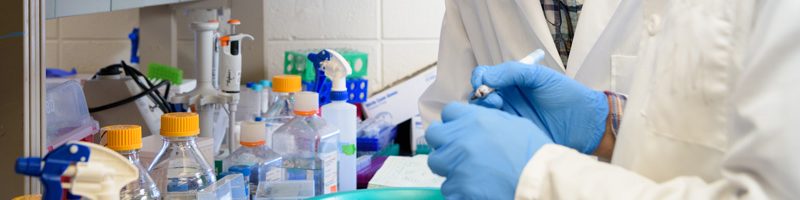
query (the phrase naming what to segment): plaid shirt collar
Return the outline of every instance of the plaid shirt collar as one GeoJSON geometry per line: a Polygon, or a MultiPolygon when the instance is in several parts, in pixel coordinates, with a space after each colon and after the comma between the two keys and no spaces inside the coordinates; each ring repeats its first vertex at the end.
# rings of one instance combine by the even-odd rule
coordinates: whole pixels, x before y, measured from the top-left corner
{"type": "Polygon", "coordinates": [[[548,25],[561,59],[565,67],[567,63],[569,54],[570,52],[575,30],[581,10],[582,10],[583,0],[540,0],[548,25]]]}

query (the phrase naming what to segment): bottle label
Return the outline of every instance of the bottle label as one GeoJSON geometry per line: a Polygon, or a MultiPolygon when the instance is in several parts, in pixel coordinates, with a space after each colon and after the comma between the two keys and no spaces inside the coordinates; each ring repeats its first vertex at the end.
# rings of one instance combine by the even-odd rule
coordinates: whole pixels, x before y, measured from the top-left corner
{"type": "Polygon", "coordinates": [[[287,180],[314,180],[309,178],[309,177],[313,178],[313,174],[309,175],[309,170],[305,170],[296,168],[288,168],[287,170],[286,168],[287,180]]]}
{"type": "Polygon", "coordinates": [[[215,173],[218,174],[223,172],[224,171],[223,166],[223,160],[215,160],[214,163],[215,173]]]}
{"type": "Polygon", "coordinates": [[[274,167],[267,171],[265,178],[265,181],[270,182],[275,182],[283,180],[283,170],[282,168],[274,167]]]}
{"type": "Polygon", "coordinates": [[[320,155],[323,162],[324,178],[324,194],[332,193],[337,191],[338,173],[337,169],[338,165],[337,159],[338,155],[337,151],[330,152],[320,155]]]}
{"type": "Polygon", "coordinates": [[[356,151],[356,145],[354,144],[347,143],[343,143],[341,147],[341,150],[344,155],[349,156],[355,155],[356,151]]]}

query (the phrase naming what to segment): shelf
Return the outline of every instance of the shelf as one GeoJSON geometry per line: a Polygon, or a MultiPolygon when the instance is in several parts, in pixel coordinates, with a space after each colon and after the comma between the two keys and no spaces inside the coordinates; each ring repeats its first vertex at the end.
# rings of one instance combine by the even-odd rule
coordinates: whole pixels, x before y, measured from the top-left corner
{"type": "Polygon", "coordinates": [[[144,7],[178,3],[194,1],[197,0],[46,0],[46,18],[51,19],[70,16],[116,11],[119,10],[140,8],[144,7]]]}

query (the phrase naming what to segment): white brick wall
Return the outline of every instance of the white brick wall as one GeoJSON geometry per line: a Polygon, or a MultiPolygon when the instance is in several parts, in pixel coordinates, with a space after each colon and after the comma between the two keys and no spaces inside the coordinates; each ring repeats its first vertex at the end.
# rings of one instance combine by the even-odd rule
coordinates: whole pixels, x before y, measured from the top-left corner
{"type": "MultiPolygon", "coordinates": [[[[444,11],[444,0],[239,0],[223,3],[231,6],[233,17],[244,21],[239,31],[253,34],[257,40],[245,42],[245,50],[244,73],[246,81],[261,79],[283,73],[283,51],[295,49],[322,48],[353,48],[369,54],[369,71],[370,91],[375,91],[437,60],[439,32],[444,11]]],[[[64,18],[47,21],[47,49],[46,66],[65,68],[77,67],[81,73],[93,73],[99,68],[129,57],[129,44],[127,35],[133,27],[138,25],[138,9],[64,18]]],[[[178,40],[178,65],[185,69],[193,68],[193,38],[187,20],[180,13],[177,18],[178,40]]],[[[187,70],[187,76],[192,78],[193,72],[187,70]]]]}
{"type": "Polygon", "coordinates": [[[392,39],[430,39],[437,40],[439,37],[440,29],[444,12],[444,4],[443,0],[383,0],[382,7],[382,12],[383,38],[392,39]]]}
{"type": "Polygon", "coordinates": [[[69,17],[47,20],[46,25],[46,53],[45,66],[66,69],[77,68],[80,73],[94,73],[100,68],[116,63],[122,60],[128,61],[130,57],[130,42],[127,36],[138,23],[139,14],[138,10],[126,10],[115,12],[69,17]]]}
{"type": "Polygon", "coordinates": [[[266,53],[267,71],[268,75],[282,74],[283,52],[290,49],[317,48],[352,48],[369,53],[369,61],[368,78],[370,82],[370,91],[375,91],[437,60],[439,34],[444,11],[444,0],[265,0],[266,18],[265,33],[267,37],[266,53]]]}

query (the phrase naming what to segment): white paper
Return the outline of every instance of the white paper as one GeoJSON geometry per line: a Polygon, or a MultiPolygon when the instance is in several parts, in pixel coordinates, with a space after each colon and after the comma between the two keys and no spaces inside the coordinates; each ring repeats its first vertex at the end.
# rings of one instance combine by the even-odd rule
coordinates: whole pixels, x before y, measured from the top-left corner
{"type": "Polygon", "coordinates": [[[445,181],[445,178],[434,174],[427,165],[428,155],[418,155],[413,157],[407,157],[391,156],[387,159],[382,167],[378,171],[369,183],[368,188],[395,187],[425,187],[440,188],[441,184],[445,181]]]}

